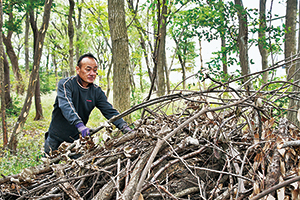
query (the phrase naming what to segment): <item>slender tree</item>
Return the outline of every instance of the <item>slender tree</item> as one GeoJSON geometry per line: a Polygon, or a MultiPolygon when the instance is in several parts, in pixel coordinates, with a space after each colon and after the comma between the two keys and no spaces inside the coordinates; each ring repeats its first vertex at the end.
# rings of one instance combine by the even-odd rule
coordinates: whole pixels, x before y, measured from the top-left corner
{"type": "Polygon", "coordinates": [[[5,86],[5,98],[6,108],[12,108],[13,104],[12,106],[11,89],[10,76],[10,72],[9,65],[6,54],[5,53],[3,45],[2,44],[3,52],[4,52],[3,55],[4,72],[4,77],[3,81],[5,86]]]}
{"type": "Polygon", "coordinates": [[[197,56],[195,53],[195,47],[194,42],[190,41],[189,35],[192,35],[187,31],[183,31],[187,34],[181,34],[184,35],[182,39],[180,35],[178,40],[174,35],[173,38],[176,44],[176,52],[175,52],[177,56],[181,66],[182,76],[182,83],[183,89],[186,89],[186,76],[187,72],[190,67],[188,67],[188,63],[191,67],[194,63],[193,62],[195,57],[197,56]]]}
{"type": "Polygon", "coordinates": [[[24,40],[25,46],[25,70],[26,74],[29,74],[29,34],[30,26],[29,13],[26,14],[25,30],[25,42],[24,40]]]}
{"type": "MultiPolygon", "coordinates": [[[[107,15],[103,9],[98,10],[92,7],[93,6],[88,6],[88,9],[91,14],[96,21],[98,25],[97,28],[99,30],[96,35],[99,37],[92,38],[93,43],[96,50],[99,63],[99,69],[102,70],[107,69],[106,78],[107,81],[106,86],[106,95],[109,96],[110,94],[111,87],[110,78],[113,64],[112,63],[112,57],[110,53],[112,52],[112,48],[109,41],[109,24],[107,24],[107,21],[103,21],[102,16],[106,16],[107,15]]],[[[99,76],[100,80],[102,79],[101,74],[99,76]]],[[[99,7],[101,7],[100,4],[99,7]]]]}
{"type": "Polygon", "coordinates": [[[13,12],[13,7],[16,3],[12,1],[9,1],[7,5],[7,9],[8,21],[6,24],[7,28],[7,35],[5,35],[2,31],[3,42],[6,48],[6,52],[11,62],[13,72],[16,80],[17,92],[17,93],[22,94],[24,93],[25,89],[24,81],[19,68],[19,63],[17,54],[16,54],[12,44],[12,38],[13,34],[17,29],[18,23],[17,25],[18,20],[16,20],[14,15],[13,12]]]}
{"type": "MultiPolygon", "coordinates": [[[[260,0],[259,15],[259,24],[258,39],[258,43],[259,51],[261,56],[262,70],[266,69],[268,66],[268,55],[266,43],[266,0],[260,0]]],[[[268,80],[268,75],[269,74],[265,73],[263,75],[263,81],[265,84],[268,80]]]]}
{"type": "MultiPolygon", "coordinates": [[[[5,84],[3,81],[1,81],[1,91],[0,89],[1,97],[1,116],[2,120],[3,142],[3,148],[5,148],[6,147],[8,142],[7,133],[6,113],[6,109],[5,94],[5,84]]],[[[2,34],[0,34],[0,76],[1,80],[2,80],[4,80],[4,54],[3,41],[2,34]]],[[[0,0],[0,33],[2,33],[3,21],[3,11],[2,0],[0,0]]]]}
{"type": "MultiPolygon", "coordinates": [[[[133,19],[135,23],[135,27],[136,27],[139,34],[140,40],[140,45],[143,51],[145,61],[149,78],[150,82],[153,80],[153,74],[150,68],[150,64],[147,49],[147,43],[146,45],[147,41],[149,46],[151,53],[152,51],[152,47],[151,42],[146,38],[148,38],[146,30],[142,25],[138,17],[136,17],[138,13],[137,14],[137,9],[138,8],[134,9],[132,0],[128,0],[128,5],[134,17],[133,18],[133,19]]],[[[149,8],[148,9],[149,11],[149,8]]],[[[148,16],[148,13],[147,14],[148,16]]],[[[142,76],[141,77],[142,79],[142,76]]]]}
{"type": "Polygon", "coordinates": [[[160,42],[158,52],[159,52],[158,56],[157,66],[157,70],[158,90],[158,96],[161,96],[165,94],[165,88],[166,84],[165,82],[166,62],[166,53],[165,49],[166,43],[166,39],[167,19],[167,2],[164,0],[161,1],[163,2],[159,1],[157,1],[157,16],[158,26],[160,26],[160,30],[159,34],[160,42]]]}
{"type": "Polygon", "coordinates": [[[35,96],[34,94],[35,100],[35,106],[36,114],[34,120],[39,120],[43,119],[43,112],[41,99],[40,86],[40,78],[38,74],[36,82],[35,96]]]}
{"type": "Polygon", "coordinates": [[[77,0],[78,8],[78,16],[76,26],[76,44],[77,42],[76,47],[76,60],[78,60],[80,56],[80,45],[79,41],[81,40],[82,34],[81,26],[82,22],[81,23],[82,19],[81,21],[82,15],[82,8],[83,0],[81,0],[81,3],[77,0]]]}
{"type": "MultiPolygon", "coordinates": [[[[297,66],[292,66],[288,72],[288,78],[293,78],[294,82],[299,86],[293,86],[293,91],[297,91],[298,92],[300,91],[299,87],[300,83],[295,81],[300,81],[300,71],[295,72],[295,69],[293,68],[300,69],[300,63],[298,60],[295,65],[297,66]]],[[[287,7],[292,8],[294,9],[287,11],[286,18],[286,23],[290,25],[292,24],[290,23],[292,22],[288,22],[288,19],[292,21],[293,17],[287,15],[291,15],[291,13],[296,14],[297,8],[296,10],[293,8],[297,7],[297,1],[287,1],[287,7]]],[[[285,52],[285,56],[287,56],[291,54],[293,54],[294,48],[286,46],[289,44],[293,46],[295,41],[293,35],[296,33],[288,33],[287,31],[286,35],[286,39],[291,39],[291,41],[286,41],[285,48],[286,51],[290,51],[292,52],[288,53],[285,52]]],[[[300,107],[300,103],[298,95],[292,95],[290,99],[289,104],[289,108],[296,110],[299,112],[300,107]]],[[[287,115],[287,119],[289,120],[299,127],[300,127],[300,123],[297,119],[297,112],[289,111],[288,111],[287,115]]],[[[300,51],[300,33],[298,30],[298,50],[297,52],[299,55],[300,51]]],[[[286,30],[288,30],[292,31],[295,26],[297,25],[292,25],[294,27],[290,29],[286,27],[286,30]]],[[[299,20],[300,18],[300,12],[299,14],[299,20]]],[[[298,25],[300,24],[298,21],[298,25]]],[[[288,59],[288,57],[285,58],[288,59]]],[[[299,6],[300,8],[300,3],[299,6]]]]}
{"type": "MultiPolygon", "coordinates": [[[[239,56],[240,63],[242,74],[242,75],[246,75],[250,73],[249,63],[248,52],[248,30],[247,17],[247,13],[245,9],[244,8],[242,0],[235,0],[236,7],[238,14],[239,24],[238,39],[237,37],[238,42],[239,56]]],[[[250,84],[247,84],[247,88],[250,89],[250,84]]],[[[245,82],[248,80],[246,79],[243,81],[245,82]]]]}
{"type": "Polygon", "coordinates": [[[124,0],[108,0],[108,19],[110,30],[112,44],[113,64],[113,84],[114,82],[113,91],[113,101],[114,105],[121,113],[130,107],[130,82],[129,67],[130,63],[129,58],[129,53],[127,29],[126,25],[125,16],[124,0]]]}
{"type": "Polygon", "coordinates": [[[17,144],[17,137],[18,135],[21,131],[28,116],[32,101],[32,98],[35,92],[37,79],[38,79],[41,56],[42,56],[43,45],[45,37],[48,27],[50,18],[50,14],[52,3],[53,0],[45,0],[44,12],[43,19],[40,30],[35,29],[36,27],[36,22],[33,17],[33,12],[31,12],[31,16],[30,17],[31,23],[34,28],[33,33],[34,31],[34,58],[33,67],[29,80],[28,88],[27,93],[22,110],[18,118],[13,130],[12,134],[10,138],[8,147],[15,152],[16,152],[17,144]]]}
{"type": "MultiPolygon", "coordinates": [[[[285,33],[284,53],[284,55],[286,60],[290,60],[289,59],[296,54],[296,23],[295,23],[297,19],[297,0],[287,0],[286,7],[286,14],[285,33]]],[[[287,76],[287,80],[291,79],[295,71],[295,63],[293,62],[292,61],[291,65],[286,67],[287,76]]]]}
{"type": "MultiPolygon", "coordinates": [[[[35,106],[36,114],[34,120],[38,120],[43,119],[43,111],[41,101],[40,87],[40,83],[39,70],[37,72],[38,74],[36,79],[34,95],[35,102],[35,106]]],[[[31,10],[30,13],[30,21],[31,27],[33,31],[34,35],[34,46],[33,48],[34,52],[34,56],[35,56],[37,48],[36,47],[36,43],[38,39],[38,29],[36,23],[37,25],[37,18],[35,18],[34,10],[31,10]]]]}
{"type": "Polygon", "coordinates": [[[74,49],[73,45],[74,31],[73,20],[73,16],[75,4],[74,0],[69,0],[69,4],[70,4],[69,8],[68,19],[68,27],[69,45],[69,61],[70,73],[71,75],[75,75],[74,60],[74,49]]]}
{"type": "Polygon", "coordinates": [[[56,59],[57,55],[56,57],[55,47],[52,51],[51,58],[52,58],[52,62],[54,67],[55,78],[56,82],[56,88],[59,80],[58,79],[58,74],[57,70],[58,72],[57,67],[57,57],[56,59]]]}
{"type": "Polygon", "coordinates": [[[222,24],[220,28],[222,30],[218,33],[220,33],[221,42],[221,46],[222,58],[221,57],[222,62],[222,66],[223,72],[224,74],[228,74],[227,56],[227,52],[225,51],[226,47],[226,34],[227,32],[225,28],[226,26],[226,17],[224,11],[224,5],[223,0],[220,0],[219,2],[220,8],[219,6],[220,12],[220,20],[222,24]]]}

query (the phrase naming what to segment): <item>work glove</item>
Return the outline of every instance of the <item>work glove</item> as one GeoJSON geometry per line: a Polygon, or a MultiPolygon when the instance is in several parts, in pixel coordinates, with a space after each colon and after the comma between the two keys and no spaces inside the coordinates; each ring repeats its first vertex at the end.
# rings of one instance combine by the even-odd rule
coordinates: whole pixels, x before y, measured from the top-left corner
{"type": "Polygon", "coordinates": [[[82,137],[86,137],[86,136],[90,135],[90,129],[85,126],[81,121],[80,123],[79,123],[75,125],[79,132],[81,133],[82,137]]]}
{"type": "Polygon", "coordinates": [[[121,131],[122,129],[123,134],[130,133],[128,132],[134,131],[126,124],[123,125],[121,131]]]}

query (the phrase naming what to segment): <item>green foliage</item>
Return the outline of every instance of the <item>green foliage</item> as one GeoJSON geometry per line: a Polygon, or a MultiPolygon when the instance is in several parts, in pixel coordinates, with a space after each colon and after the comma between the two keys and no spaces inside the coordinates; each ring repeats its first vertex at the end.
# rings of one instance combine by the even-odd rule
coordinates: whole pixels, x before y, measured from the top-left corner
{"type": "Polygon", "coordinates": [[[195,10],[188,10],[186,11],[181,11],[177,13],[173,16],[172,22],[169,28],[169,33],[175,42],[177,47],[175,54],[177,59],[179,59],[181,66],[182,67],[186,67],[186,69],[192,70],[195,64],[195,58],[199,57],[196,51],[194,37],[196,34],[195,29],[191,29],[192,25],[189,23],[191,22],[193,23],[195,19],[191,18],[191,14],[195,10]]]}
{"type": "MultiPolygon", "coordinates": [[[[132,92],[133,93],[131,97],[131,103],[132,105],[136,105],[142,102],[144,98],[143,99],[143,95],[140,90],[137,90],[132,92]]],[[[136,120],[141,118],[142,110],[138,110],[134,112],[131,115],[131,117],[132,121],[136,121],[136,120]]]]}
{"type": "Polygon", "coordinates": [[[88,125],[87,123],[87,127],[94,128],[98,127],[100,124],[100,122],[103,122],[107,120],[105,118],[98,109],[94,109],[91,114],[89,118],[88,125]]]}
{"type": "Polygon", "coordinates": [[[16,33],[19,34],[23,32],[23,20],[25,17],[24,13],[32,11],[33,9],[38,11],[38,15],[42,9],[43,4],[44,6],[45,1],[41,0],[4,0],[3,3],[3,13],[11,17],[5,18],[4,19],[4,24],[3,28],[7,31],[11,31],[16,33]]]}
{"type": "Polygon", "coordinates": [[[17,117],[21,111],[22,109],[23,103],[23,99],[21,98],[17,95],[13,93],[11,97],[12,99],[12,104],[8,107],[6,109],[6,113],[8,117],[17,117]]]}
{"type": "MultiPolygon", "coordinates": [[[[255,90],[261,89],[263,85],[267,85],[267,87],[264,87],[264,91],[274,91],[278,89],[281,89],[277,92],[279,93],[284,92],[290,92],[292,91],[292,87],[288,88],[288,90],[285,88],[282,87],[284,86],[280,80],[286,80],[286,76],[282,76],[284,77],[274,77],[271,83],[271,80],[270,80],[266,83],[263,82],[261,77],[258,78],[253,81],[253,85],[255,90]]],[[[280,98],[277,98],[273,101],[269,101],[271,102],[276,106],[280,108],[288,108],[290,98],[289,97],[285,95],[280,98]]],[[[278,109],[274,109],[273,116],[276,117],[281,117],[287,114],[287,111],[282,111],[278,109]]],[[[274,97],[273,96],[273,94],[269,94],[265,97],[268,98],[274,97]]],[[[269,74],[270,77],[272,75],[270,74],[277,72],[275,71],[270,71],[269,74]]]]}
{"type": "MultiPolygon", "coordinates": [[[[241,72],[238,68],[235,72],[233,72],[229,75],[230,74],[225,74],[223,70],[222,69],[221,64],[222,64],[220,60],[218,59],[212,59],[211,61],[207,63],[208,65],[208,70],[206,71],[199,70],[198,73],[199,80],[202,80],[204,76],[204,74],[208,74],[208,75],[216,80],[221,82],[225,82],[228,81],[229,76],[231,76],[231,78],[237,78],[241,76],[241,72]]],[[[229,61],[230,62],[236,62],[238,61],[234,58],[230,58],[229,61]]],[[[240,84],[239,81],[238,83],[240,84]]]]}
{"type": "Polygon", "coordinates": [[[5,29],[18,33],[16,34],[20,34],[22,31],[22,27],[21,29],[22,23],[21,24],[22,20],[23,19],[14,18],[10,21],[5,21],[4,24],[4,28],[7,28],[5,29]]]}
{"type": "MultiPolygon", "coordinates": [[[[131,106],[133,106],[139,104],[143,102],[147,94],[146,94],[142,91],[140,87],[137,87],[132,89],[131,98],[131,106]]],[[[138,110],[131,114],[132,121],[137,121],[135,120],[140,119],[142,112],[142,110],[138,110]]],[[[143,79],[143,86],[145,91],[149,91],[150,87],[151,87],[150,83],[143,79]]]]}
{"type": "Polygon", "coordinates": [[[55,90],[56,88],[56,79],[55,74],[51,73],[52,74],[49,74],[46,72],[42,73],[40,73],[40,89],[41,93],[47,93],[55,90]]]}
{"type": "Polygon", "coordinates": [[[107,84],[107,78],[106,73],[108,73],[104,70],[102,70],[98,69],[99,84],[100,87],[104,90],[106,88],[107,84]]]}
{"type": "Polygon", "coordinates": [[[23,0],[25,5],[25,10],[26,8],[27,12],[32,10],[35,9],[37,10],[37,14],[40,14],[45,3],[45,1],[43,0],[23,0]]]}
{"type": "MultiPolygon", "coordinates": [[[[265,28],[259,28],[259,24],[261,23],[257,18],[253,18],[252,22],[249,23],[249,28],[250,26],[249,32],[250,32],[254,34],[264,31],[266,34],[266,36],[262,38],[253,38],[249,39],[249,43],[251,44],[255,44],[257,47],[259,43],[263,44],[263,46],[269,53],[271,52],[274,54],[279,54],[283,51],[282,46],[284,41],[285,29],[285,25],[280,26],[276,26],[276,28],[274,25],[263,27],[265,28]]],[[[266,21],[271,20],[270,15],[267,15],[266,21]]],[[[253,12],[253,13],[256,17],[260,14],[257,12],[253,12]]]]}
{"type": "Polygon", "coordinates": [[[3,26],[4,30],[9,31],[15,32],[19,35],[22,31],[22,27],[21,29],[22,23],[22,17],[18,15],[16,17],[16,13],[19,12],[21,8],[23,7],[18,4],[16,5],[14,1],[4,1],[3,4],[3,13],[8,15],[9,16],[8,18],[4,18],[4,22],[3,26]]]}
{"type": "Polygon", "coordinates": [[[42,163],[40,158],[43,156],[41,138],[43,138],[43,134],[31,135],[24,134],[22,137],[22,141],[21,139],[18,146],[18,151],[16,155],[12,154],[11,154],[9,150],[1,150],[0,153],[0,174],[7,175],[15,174],[20,173],[23,169],[31,166],[35,166],[42,163]]]}

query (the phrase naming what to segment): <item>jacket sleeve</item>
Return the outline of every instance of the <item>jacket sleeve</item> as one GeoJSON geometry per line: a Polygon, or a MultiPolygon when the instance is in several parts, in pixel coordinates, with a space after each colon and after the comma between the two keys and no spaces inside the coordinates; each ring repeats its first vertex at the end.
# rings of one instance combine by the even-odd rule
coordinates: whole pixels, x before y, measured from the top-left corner
{"type": "Polygon", "coordinates": [[[72,97],[74,96],[72,95],[73,89],[70,79],[63,79],[59,81],[57,91],[58,105],[63,115],[68,121],[71,124],[69,125],[74,125],[80,122],[82,122],[82,120],[78,114],[73,104],[72,97]]]}
{"type": "MultiPolygon", "coordinates": [[[[119,114],[119,112],[114,108],[113,107],[108,101],[106,96],[100,87],[99,88],[99,95],[98,95],[96,107],[98,108],[106,119],[109,119],[119,114]]],[[[120,119],[119,119],[112,123],[119,129],[122,129],[123,125],[128,123],[126,123],[122,118],[120,119]]]]}

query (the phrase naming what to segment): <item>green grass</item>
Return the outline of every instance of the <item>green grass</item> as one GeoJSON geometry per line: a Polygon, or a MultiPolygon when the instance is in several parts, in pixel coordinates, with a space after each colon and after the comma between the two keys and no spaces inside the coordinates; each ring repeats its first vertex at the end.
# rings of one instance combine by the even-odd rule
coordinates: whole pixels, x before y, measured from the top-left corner
{"type": "MultiPolygon", "coordinates": [[[[51,118],[51,114],[56,93],[52,92],[41,96],[42,105],[44,118],[38,121],[34,121],[35,113],[35,107],[33,103],[32,105],[29,114],[23,129],[18,138],[18,145],[16,154],[12,154],[8,149],[3,150],[1,147],[0,153],[0,174],[7,175],[16,174],[21,172],[24,168],[41,164],[41,158],[43,154],[44,134],[47,130],[50,123],[51,118]]],[[[10,116],[7,120],[8,124],[9,136],[13,129],[14,124],[17,120],[17,116],[10,116]]],[[[4,146],[3,145],[2,134],[1,135],[0,147],[4,146]]],[[[18,101],[22,101],[23,97],[19,97],[18,101]]]]}
{"type": "Polygon", "coordinates": [[[11,154],[9,150],[5,150],[1,152],[0,163],[0,173],[4,175],[16,174],[21,172],[24,168],[41,164],[42,151],[43,139],[43,135],[42,133],[38,133],[32,136],[32,132],[30,135],[25,134],[22,139],[19,140],[18,147],[18,151],[16,155],[11,154]]]}

